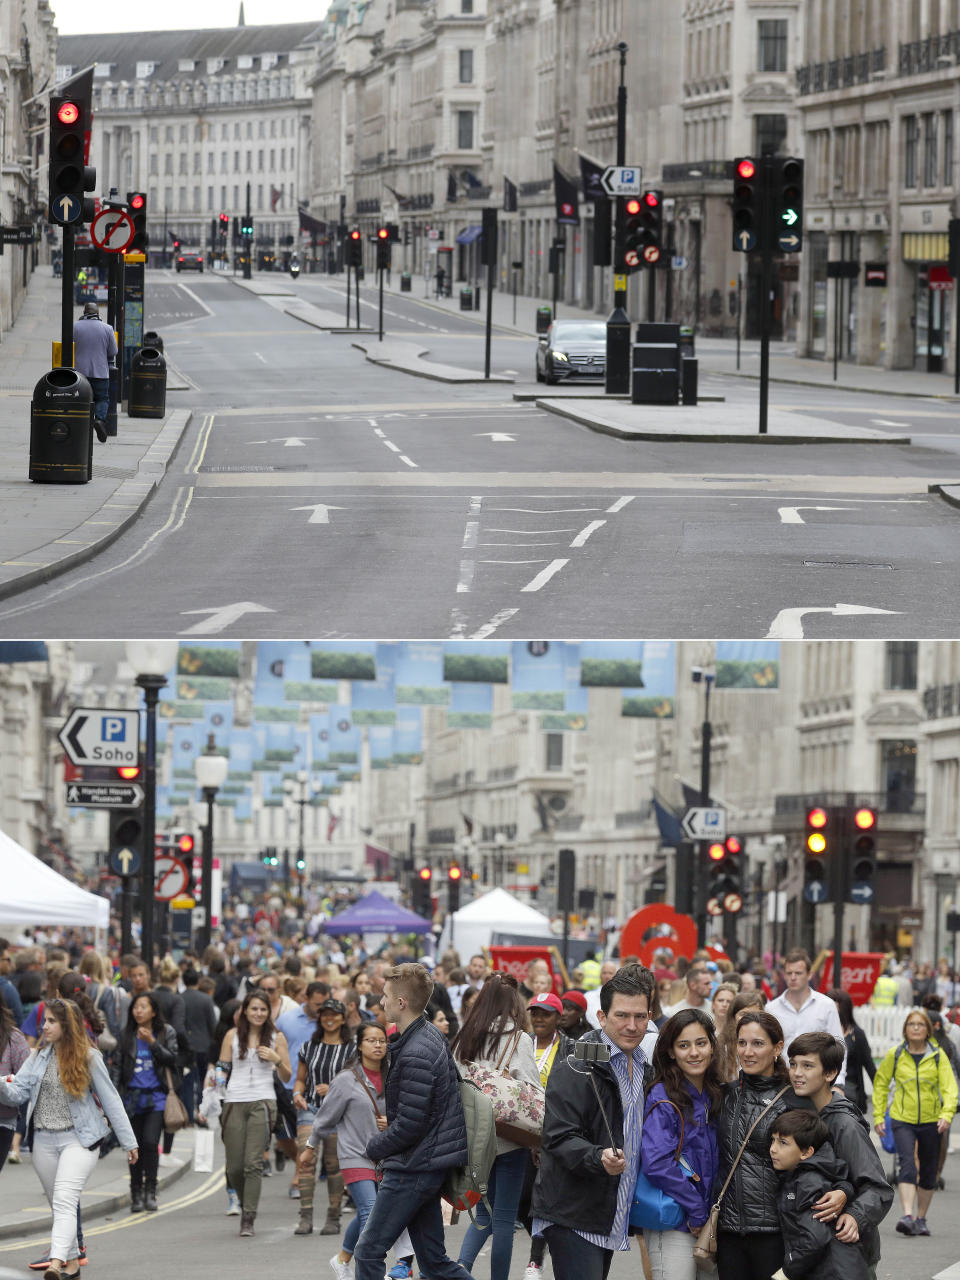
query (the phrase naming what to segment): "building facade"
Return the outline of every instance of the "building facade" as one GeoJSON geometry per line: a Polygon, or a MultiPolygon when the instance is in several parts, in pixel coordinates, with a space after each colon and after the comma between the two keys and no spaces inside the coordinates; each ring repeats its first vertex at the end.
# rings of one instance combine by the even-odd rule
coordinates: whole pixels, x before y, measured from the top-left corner
{"type": "Polygon", "coordinates": [[[869,365],[937,372],[954,368],[954,301],[948,268],[948,223],[958,214],[956,124],[960,93],[960,14],[949,0],[875,0],[853,7],[830,0],[811,0],[803,61],[797,71],[798,101],[802,115],[806,158],[805,246],[801,280],[803,302],[798,347],[801,354],[869,365]],[[828,280],[827,263],[840,260],[860,264],[856,279],[828,280]]]}
{"type": "Polygon", "coordinates": [[[300,24],[63,37],[58,46],[56,75],[61,80],[95,63],[91,163],[97,167],[98,194],[139,190],[146,193],[151,260],[169,254],[174,237],[186,248],[210,248],[212,223],[224,212],[234,219],[246,211],[248,190],[257,246],[278,249],[299,237],[298,204],[306,199],[311,160],[311,105],[306,85],[312,57],[309,41],[318,24],[300,24]]]}

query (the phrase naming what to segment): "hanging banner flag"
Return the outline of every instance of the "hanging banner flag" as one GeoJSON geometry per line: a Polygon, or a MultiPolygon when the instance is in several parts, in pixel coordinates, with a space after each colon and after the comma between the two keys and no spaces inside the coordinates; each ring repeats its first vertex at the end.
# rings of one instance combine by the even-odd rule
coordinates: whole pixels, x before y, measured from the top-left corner
{"type": "Polygon", "coordinates": [[[752,641],[717,641],[715,647],[716,688],[771,690],[779,687],[780,642],[756,640],[752,641]]]}
{"type": "Polygon", "coordinates": [[[554,168],[554,180],[556,211],[556,216],[558,223],[568,225],[579,225],[578,202],[578,191],[577,186],[555,163],[554,168]]]}
{"type": "Polygon", "coordinates": [[[315,766],[328,760],[330,747],[330,721],[329,710],[324,712],[312,713],[309,718],[310,732],[310,755],[311,765],[315,766]]]}
{"type": "Polygon", "coordinates": [[[606,167],[598,164],[581,153],[579,157],[583,195],[586,201],[596,202],[600,200],[606,200],[610,198],[602,185],[601,179],[606,167]]]}
{"type": "Polygon", "coordinates": [[[511,181],[508,177],[504,176],[503,181],[503,212],[516,212],[518,208],[518,189],[516,184],[511,181]]]}
{"type": "Polygon", "coordinates": [[[370,725],[367,730],[371,768],[376,769],[385,769],[392,764],[394,744],[394,727],[390,725],[370,725]]]}
{"type": "Polygon", "coordinates": [[[447,724],[449,728],[472,729],[488,729],[492,726],[493,692],[492,683],[466,682],[451,684],[451,700],[447,712],[447,724]]]}
{"type": "Polygon", "coordinates": [[[582,641],[580,647],[580,681],[585,686],[603,686],[641,688],[647,683],[644,677],[644,641],[582,641]]]}
{"type": "Polygon", "coordinates": [[[284,681],[283,690],[283,697],[285,701],[303,704],[327,704],[336,700],[338,693],[337,683],[313,681],[284,681]]]}
{"type": "Polygon", "coordinates": [[[642,646],[642,686],[623,687],[621,715],[661,719],[674,717],[675,677],[675,647],[673,641],[643,641],[642,646]]]}
{"type": "Polygon", "coordinates": [[[395,682],[395,646],[388,643],[378,643],[375,657],[375,678],[351,682],[351,699],[354,725],[393,725],[396,719],[394,686],[395,682]]]}
{"type": "Polygon", "coordinates": [[[444,680],[452,682],[509,683],[509,641],[445,641],[444,646],[444,680]]]}
{"type": "Polygon", "coordinates": [[[450,696],[449,686],[444,683],[443,674],[444,651],[442,641],[406,641],[395,645],[395,689],[397,706],[408,705],[448,705],[450,696]]]}
{"type": "Polygon", "coordinates": [[[376,676],[375,654],[377,641],[324,641],[311,643],[311,677],[316,680],[344,679],[357,680],[374,680],[376,676]]]}
{"type": "Polygon", "coordinates": [[[224,641],[219,643],[203,644],[181,644],[178,649],[177,662],[177,671],[179,675],[191,676],[224,677],[234,679],[239,678],[240,641],[224,641]]]}
{"type": "Polygon", "coordinates": [[[310,652],[303,641],[262,641],[257,644],[257,654],[254,693],[254,701],[257,706],[283,706],[285,681],[308,681],[310,677],[310,652]]]}
{"type": "Polygon", "coordinates": [[[422,762],[422,712],[419,706],[413,707],[398,707],[396,723],[393,730],[393,763],[397,765],[406,764],[418,764],[422,762]]]}
{"type": "Polygon", "coordinates": [[[568,646],[563,642],[531,641],[518,641],[512,643],[511,662],[511,699],[514,710],[531,710],[561,712],[565,709],[566,661],[565,650],[568,646]]]}
{"type": "Polygon", "coordinates": [[[361,744],[361,730],[354,725],[351,706],[347,704],[335,704],[330,709],[330,750],[328,758],[331,765],[352,764],[358,763],[361,744]]]}

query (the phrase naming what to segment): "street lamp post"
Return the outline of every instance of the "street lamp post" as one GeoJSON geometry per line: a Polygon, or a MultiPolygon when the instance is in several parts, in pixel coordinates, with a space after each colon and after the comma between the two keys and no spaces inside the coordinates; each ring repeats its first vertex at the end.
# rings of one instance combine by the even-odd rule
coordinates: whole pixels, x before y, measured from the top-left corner
{"type": "MultiPolygon", "coordinates": [[[[692,674],[694,683],[704,682],[704,712],[701,730],[701,755],[700,806],[706,808],[710,806],[710,788],[712,725],[710,719],[710,697],[715,674],[695,667],[692,674]]],[[[704,883],[704,873],[706,850],[708,842],[702,842],[696,870],[694,899],[698,932],[698,943],[702,945],[706,932],[706,887],[704,883]]]]}
{"type": "Polygon", "coordinates": [[[156,709],[160,691],[167,683],[166,676],[176,660],[178,641],[127,641],[125,648],[127,661],[137,674],[135,683],[143,690],[146,713],[144,766],[143,838],[144,842],[140,881],[141,955],[148,967],[152,967],[154,958],[154,924],[156,792],[156,709]]]}
{"type": "Polygon", "coordinates": [[[211,942],[213,862],[214,833],[213,828],[214,803],[217,794],[226,779],[228,771],[228,759],[216,752],[215,736],[210,733],[204,753],[197,757],[194,765],[197,784],[201,790],[206,804],[206,822],[203,828],[202,856],[201,904],[203,912],[203,923],[199,932],[198,944],[202,952],[211,942]]]}
{"type": "Polygon", "coordinates": [[[308,775],[306,771],[300,770],[295,783],[291,778],[285,782],[284,787],[287,796],[299,807],[297,866],[298,896],[297,901],[298,910],[301,914],[304,908],[303,889],[305,862],[304,832],[305,822],[305,806],[312,804],[312,797],[308,788],[308,775]]]}

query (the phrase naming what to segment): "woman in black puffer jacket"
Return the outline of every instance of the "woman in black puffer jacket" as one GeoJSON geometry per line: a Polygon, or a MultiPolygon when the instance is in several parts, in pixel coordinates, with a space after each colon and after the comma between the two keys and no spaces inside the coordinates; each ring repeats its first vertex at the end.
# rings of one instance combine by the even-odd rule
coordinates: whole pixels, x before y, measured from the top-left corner
{"type": "Polygon", "coordinates": [[[141,1159],[131,1167],[131,1212],[157,1211],[158,1146],[163,1132],[164,1109],[168,1087],[176,1091],[182,1082],[182,1075],[177,1065],[177,1036],[174,1028],[165,1022],[153,993],[141,993],[132,1000],[126,1024],[118,1046],[119,1089],[141,1151],[141,1159]]]}
{"type": "MultiPolygon", "coordinates": [[[[726,1085],[718,1125],[720,1157],[719,1193],[748,1131],[760,1113],[763,1117],[753,1131],[721,1203],[717,1256],[719,1280],[768,1280],[783,1265],[784,1251],[777,1206],[778,1179],[770,1160],[770,1126],[774,1118],[790,1108],[810,1109],[809,1100],[798,1098],[790,1087],[787,1066],[782,1056],[783,1032],[777,1019],[763,1010],[745,1011],[737,1021],[737,1054],[741,1070],[738,1079],[726,1085]]],[[[835,1223],[846,1201],[845,1191],[832,1191],[817,1204],[815,1217],[835,1223]]]]}

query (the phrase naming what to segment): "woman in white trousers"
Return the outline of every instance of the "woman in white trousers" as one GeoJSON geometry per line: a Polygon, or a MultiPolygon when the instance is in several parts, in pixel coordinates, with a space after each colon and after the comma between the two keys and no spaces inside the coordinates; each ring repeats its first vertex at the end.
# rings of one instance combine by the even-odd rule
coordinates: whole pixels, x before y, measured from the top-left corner
{"type": "Polygon", "coordinates": [[[0,1081],[0,1101],[15,1106],[28,1101],[27,1125],[34,1119],[33,1163],[52,1209],[51,1248],[43,1280],[58,1280],[78,1274],[77,1209],[80,1195],[99,1158],[100,1145],[112,1126],[132,1165],[138,1159],[137,1143],[120,1099],[110,1079],[99,1051],[89,1045],[81,1012],[73,1001],[58,999],[46,1003],[42,1037],[17,1074],[0,1081]]]}

